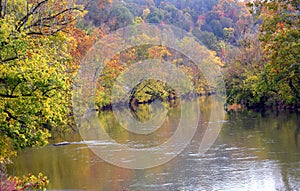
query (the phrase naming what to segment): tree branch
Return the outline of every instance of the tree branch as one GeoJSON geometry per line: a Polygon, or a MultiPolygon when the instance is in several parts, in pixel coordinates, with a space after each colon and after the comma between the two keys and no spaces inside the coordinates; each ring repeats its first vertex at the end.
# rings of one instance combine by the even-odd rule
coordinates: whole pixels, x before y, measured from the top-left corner
{"type": "Polygon", "coordinates": [[[2,60],[1,58],[1,63],[3,63],[11,61],[18,59],[18,57],[16,56],[14,57],[9,58],[2,60]]]}
{"type": "Polygon", "coordinates": [[[42,93],[42,96],[48,96],[46,94],[51,91],[54,90],[59,89],[59,87],[54,87],[52,88],[51,88],[47,90],[42,93]]]}
{"type": "Polygon", "coordinates": [[[6,109],[3,110],[3,111],[8,114],[9,118],[13,119],[19,122],[20,122],[20,123],[25,125],[26,123],[23,121],[12,115],[12,113],[11,113],[6,109]]]}
{"type": "Polygon", "coordinates": [[[9,98],[18,98],[20,96],[16,96],[5,94],[0,94],[0,97],[9,98]]]}
{"type": "MultiPolygon", "coordinates": [[[[30,29],[31,27],[43,25],[42,24],[43,21],[48,21],[54,19],[63,14],[69,11],[75,10],[82,11],[84,11],[76,7],[71,7],[73,8],[69,8],[62,11],[51,16],[43,18],[41,18],[32,24],[24,28],[26,29],[30,29]]],[[[58,25],[60,24],[59,22],[58,25]]]]}
{"type": "Polygon", "coordinates": [[[46,35],[50,36],[55,34],[59,32],[60,31],[61,31],[67,27],[65,26],[63,27],[62,27],[51,32],[52,33],[47,34],[40,31],[41,32],[34,31],[28,32],[27,35],[46,35]]]}
{"type": "Polygon", "coordinates": [[[34,95],[32,94],[24,94],[16,96],[16,95],[2,94],[0,94],[0,97],[9,98],[14,98],[25,97],[29,97],[34,95]]]}
{"type": "MultiPolygon", "coordinates": [[[[57,25],[60,25],[60,28],[57,29],[52,31],[48,34],[45,33],[40,30],[41,31],[31,31],[25,34],[30,35],[48,35],[50,36],[56,34],[58,32],[63,31],[63,29],[67,28],[68,22],[71,22],[75,20],[71,20],[67,22],[62,22],[57,25]]],[[[47,28],[51,28],[51,26],[50,25],[42,24],[42,26],[47,28]]]]}
{"type": "Polygon", "coordinates": [[[50,0],[44,0],[40,2],[28,13],[20,20],[20,24],[16,26],[18,27],[16,29],[19,33],[21,28],[21,27],[25,25],[25,24],[28,20],[30,16],[34,14],[36,10],[44,4],[50,0]]]}

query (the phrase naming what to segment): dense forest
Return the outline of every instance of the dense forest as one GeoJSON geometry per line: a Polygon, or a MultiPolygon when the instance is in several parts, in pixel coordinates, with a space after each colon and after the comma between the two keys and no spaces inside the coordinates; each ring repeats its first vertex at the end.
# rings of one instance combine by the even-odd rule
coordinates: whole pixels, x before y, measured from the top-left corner
{"type": "MultiPolygon", "coordinates": [[[[211,51],[210,55],[214,61],[222,67],[226,84],[228,104],[238,103],[248,108],[263,108],[267,107],[281,109],[287,108],[292,109],[299,107],[299,39],[299,5],[297,1],[286,1],[272,2],[257,1],[253,3],[247,3],[243,1],[227,0],[216,0],[174,1],[170,0],[162,1],[115,1],[105,5],[95,2],[88,8],[88,12],[84,19],[85,28],[99,28],[107,33],[126,26],[142,22],[173,25],[184,29],[194,35],[200,43],[211,51]]],[[[156,57],[166,57],[173,62],[180,64],[184,67],[189,65],[181,57],[166,47],[162,48],[156,47],[157,53],[153,54],[153,48],[143,47],[143,50],[137,53],[138,57],[132,57],[130,50],[122,56],[115,59],[117,63],[123,62],[128,63],[138,60],[156,57]]],[[[200,94],[210,91],[203,84],[199,85],[200,79],[196,84],[200,86],[198,90],[200,94]]],[[[99,106],[107,105],[110,101],[99,96],[99,106]]],[[[110,72],[118,75],[122,68],[110,72]]],[[[110,87],[106,83],[100,87],[110,87]]]]}
{"type": "MultiPolygon", "coordinates": [[[[81,66],[81,61],[94,43],[114,31],[127,26],[148,23],[163,25],[172,25],[185,30],[196,38],[200,45],[192,48],[207,57],[203,62],[213,63],[221,69],[224,77],[228,104],[239,104],[248,109],[263,108],[300,110],[300,53],[299,28],[300,6],[298,0],[243,1],[233,0],[78,0],[73,2],[66,0],[0,0],[0,164],[8,163],[18,150],[28,147],[42,146],[48,144],[47,140],[53,133],[75,130],[72,112],[72,86],[74,78],[81,66]]],[[[214,93],[214,88],[205,82],[201,73],[186,56],[167,47],[143,45],[139,47],[128,49],[118,54],[109,62],[98,80],[96,96],[96,104],[99,110],[109,107],[111,100],[110,95],[114,81],[126,68],[138,61],[150,59],[165,60],[174,64],[184,71],[192,80],[198,95],[209,95],[214,93]]],[[[148,103],[156,99],[166,100],[176,99],[175,91],[164,82],[149,80],[140,84],[135,90],[133,97],[135,103],[148,103]]],[[[21,190],[26,189],[42,189],[49,181],[42,175],[19,178],[0,175],[0,188],[6,189],[13,188],[21,190]]],[[[186,43],[183,38],[182,44],[186,43]]]]}

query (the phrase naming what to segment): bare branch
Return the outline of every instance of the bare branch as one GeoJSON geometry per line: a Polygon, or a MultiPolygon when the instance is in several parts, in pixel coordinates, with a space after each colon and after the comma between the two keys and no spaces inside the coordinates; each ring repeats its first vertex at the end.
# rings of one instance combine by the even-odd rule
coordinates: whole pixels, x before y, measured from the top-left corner
{"type": "MultiPolygon", "coordinates": [[[[47,35],[49,36],[54,35],[59,32],[62,31],[67,28],[67,26],[69,22],[72,22],[76,19],[68,21],[67,21],[59,23],[58,25],[60,25],[60,27],[54,30],[53,30],[49,33],[42,32],[41,30],[39,31],[30,31],[26,34],[29,35],[47,35]]],[[[53,27],[51,26],[46,24],[42,24],[42,27],[51,28],[53,27]]],[[[64,32],[66,32],[65,30],[64,32]]]]}
{"type": "Polygon", "coordinates": [[[29,29],[35,26],[39,26],[43,25],[42,23],[43,21],[47,21],[52,20],[65,13],[69,11],[75,10],[82,11],[83,11],[83,10],[76,7],[72,7],[74,8],[69,8],[62,11],[49,17],[41,18],[32,24],[26,27],[25,28],[25,29],[29,29]]]}
{"type": "Polygon", "coordinates": [[[28,20],[30,16],[34,14],[37,10],[37,9],[50,0],[44,0],[40,2],[28,13],[20,20],[20,24],[19,25],[18,24],[16,29],[19,33],[21,29],[25,24],[28,20]]]}

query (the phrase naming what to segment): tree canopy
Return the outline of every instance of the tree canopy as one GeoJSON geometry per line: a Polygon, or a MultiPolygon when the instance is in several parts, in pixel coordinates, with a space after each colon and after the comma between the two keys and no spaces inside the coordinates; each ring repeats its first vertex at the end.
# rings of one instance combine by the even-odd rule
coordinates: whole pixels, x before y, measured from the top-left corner
{"type": "Polygon", "coordinates": [[[18,1],[9,1],[4,4],[1,0],[0,19],[0,95],[0,140],[1,162],[6,157],[12,154],[17,150],[27,147],[46,145],[48,136],[50,137],[49,131],[53,128],[63,127],[67,122],[65,117],[70,114],[70,92],[73,76],[77,66],[72,61],[71,52],[77,41],[67,33],[73,28],[73,22],[75,18],[81,16],[83,11],[82,7],[72,4],[67,5],[67,1],[56,1],[52,0],[34,1],[16,0],[18,1]]]}

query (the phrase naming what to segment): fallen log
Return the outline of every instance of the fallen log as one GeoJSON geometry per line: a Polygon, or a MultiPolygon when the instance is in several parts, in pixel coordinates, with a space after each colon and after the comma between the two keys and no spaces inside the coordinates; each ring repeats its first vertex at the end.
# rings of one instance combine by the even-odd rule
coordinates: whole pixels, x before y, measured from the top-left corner
{"type": "Polygon", "coordinates": [[[60,146],[72,144],[69,142],[61,142],[59,143],[54,143],[53,146],[60,146]]]}

